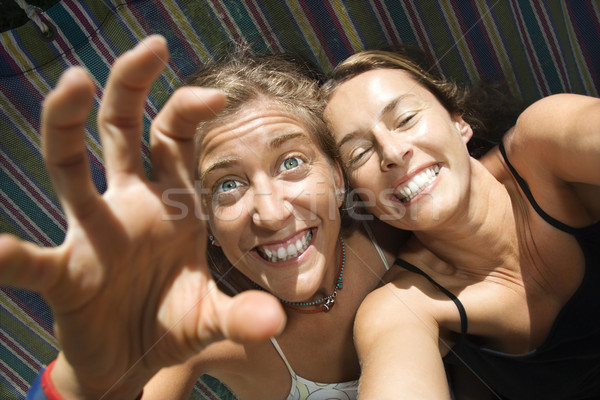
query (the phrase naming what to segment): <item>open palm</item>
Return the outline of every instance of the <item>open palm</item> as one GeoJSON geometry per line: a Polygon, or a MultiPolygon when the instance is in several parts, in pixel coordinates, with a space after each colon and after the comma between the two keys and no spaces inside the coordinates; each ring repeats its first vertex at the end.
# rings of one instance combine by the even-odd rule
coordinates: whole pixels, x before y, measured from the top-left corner
{"type": "Polygon", "coordinates": [[[140,155],[143,106],[151,84],[163,70],[168,54],[164,39],[152,36],[118,59],[113,67],[102,101],[98,118],[107,172],[108,190],[102,195],[98,194],[91,180],[83,138],[84,127],[95,89],[88,75],[81,69],[68,70],[44,103],[42,126],[44,158],[67,217],[68,231],[64,243],[56,248],[40,248],[7,235],[0,237],[0,283],[35,290],[42,294],[54,311],[57,335],[62,348],[56,368],[58,380],[68,371],[76,391],[100,397],[135,397],[146,381],[162,367],[181,362],[213,341],[225,338],[241,341],[263,340],[280,330],[284,321],[283,313],[275,298],[253,291],[231,299],[219,292],[210,277],[205,259],[206,233],[204,224],[197,216],[199,204],[193,185],[194,153],[193,135],[200,121],[211,117],[223,107],[226,99],[214,89],[184,88],[177,90],[151,125],[153,181],[146,180],[140,155]],[[176,193],[176,206],[164,201],[166,193],[176,193]]]}

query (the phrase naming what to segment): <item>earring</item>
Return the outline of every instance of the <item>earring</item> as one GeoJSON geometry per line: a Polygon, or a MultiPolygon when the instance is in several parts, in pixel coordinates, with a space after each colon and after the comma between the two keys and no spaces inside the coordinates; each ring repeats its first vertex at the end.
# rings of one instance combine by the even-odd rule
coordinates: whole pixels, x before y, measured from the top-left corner
{"type": "Polygon", "coordinates": [[[216,238],[211,234],[210,236],[209,234],[209,239],[212,245],[214,246],[216,243],[216,238]]]}
{"type": "Polygon", "coordinates": [[[339,200],[343,200],[344,199],[345,191],[346,193],[345,188],[344,190],[343,188],[338,191],[338,196],[339,200]]]}

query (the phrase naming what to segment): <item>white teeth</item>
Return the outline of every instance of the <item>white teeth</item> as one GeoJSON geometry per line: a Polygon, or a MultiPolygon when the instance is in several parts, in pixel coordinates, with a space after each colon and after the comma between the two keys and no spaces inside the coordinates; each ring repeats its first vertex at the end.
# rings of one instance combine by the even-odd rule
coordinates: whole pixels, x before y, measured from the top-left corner
{"type": "Polygon", "coordinates": [[[297,254],[297,250],[295,245],[294,244],[290,244],[287,248],[287,256],[290,257],[290,256],[295,257],[297,254]]]}
{"type": "Polygon", "coordinates": [[[412,178],[410,182],[406,183],[400,190],[399,188],[397,196],[402,202],[408,202],[413,198],[419,193],[434,180],[439,172],[439,167],[440,166],[436,165],[420,173],[412,178]]]}
{"type": "Polygon", "coordinates": [[[430,178],[428,177],[426,172],[424,172],[420,174],[416,176],[415,175],[414,182],[419,188],[426,184],[427,182],[430,178]]]}
{"type": "Polygon", "coordinates": [[[286,246],[288,247],[282,246],[275,249],[272,247],[269,249],[265,247],[261,247],[257,248],[259,254],[264,258],[272,262],[284,261],[288,259],[293,258],[304,252],[307,248],[312,238],[312,230],[308,230],[306,234],[301,237],[303,238],[298,238],[295,243],[292,243],[286,246]]]}
{"type": "Polygon", "coordinates": [[[287,254],[286,249],[282,247],[281,247],[277,250],[277,254],[278,258],[282,259],[286,258],[287,254]]]}

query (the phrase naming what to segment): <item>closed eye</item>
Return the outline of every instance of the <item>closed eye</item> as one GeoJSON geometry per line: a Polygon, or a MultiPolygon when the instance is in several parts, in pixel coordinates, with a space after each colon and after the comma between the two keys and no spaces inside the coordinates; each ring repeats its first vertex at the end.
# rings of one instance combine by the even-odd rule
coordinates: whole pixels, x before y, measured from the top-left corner
{"type": "Polygon", "coordinates": [[[394,125],[396,125],[396,129],[404,128],[411,125],[411,123],[416,121],[415,119],[416,113],[412,113],[407,115],[406,115],[399,119],[399,121],[394,125]]]}
{"type": "Polygon", "coordinates": [[[355,167],[359,165],[366,160],[368,154],[372,149],[372,145],[364,143],[366,144],[354,147],[348,156],[348,160],[346,163],[346,167],[350,168],[355,167]]]}

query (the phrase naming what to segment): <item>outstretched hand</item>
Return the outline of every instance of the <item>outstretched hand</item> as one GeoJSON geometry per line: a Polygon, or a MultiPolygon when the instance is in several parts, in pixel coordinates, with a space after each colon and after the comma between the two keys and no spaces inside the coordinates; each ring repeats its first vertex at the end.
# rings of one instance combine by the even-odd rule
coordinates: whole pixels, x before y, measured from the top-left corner
{"type": "Polygon", "coordinates": [[[205,263],[206,229],[196,212],[199,205],[193,182],[194,156],[194,136],[198,122],[213,117],[224,105],[226,98],[217,90],[186,87],[176,91],[153,122],[150,134],[154,178],[151,182],[145,178],[140,152],[144,105],[151,85],[164,69],[168,54],[164,38],[152,36],[119,58],[113,66],[98,115],[98,124],[104,151],[108,188],[103,195],[98,194],[92,182],[83,139],[84,128],[95,90],[91,79],[82,69],[74,68],[66,72],[44,102],[42,117],[42,133],[44,158],[67,218],[68,230],[64,244],[55,248],[41,248],[7,235],[0,236],[0,284],[35,290],[43,296],[53,310],[57,336],[63,349],[51,376],[60,392],[78,397],[115,398],[136,397],[146,381],[162,367],[182,362],[211,342],[225,338],[240,341],[259,341],[276,334],[284,325],[284,314],[278,302],[269,295],[254,291],[230,298],[218,291],[205,263]],[[177,207],[163,200],[163,194],[172,188],[177,190],[177,207]]]}

